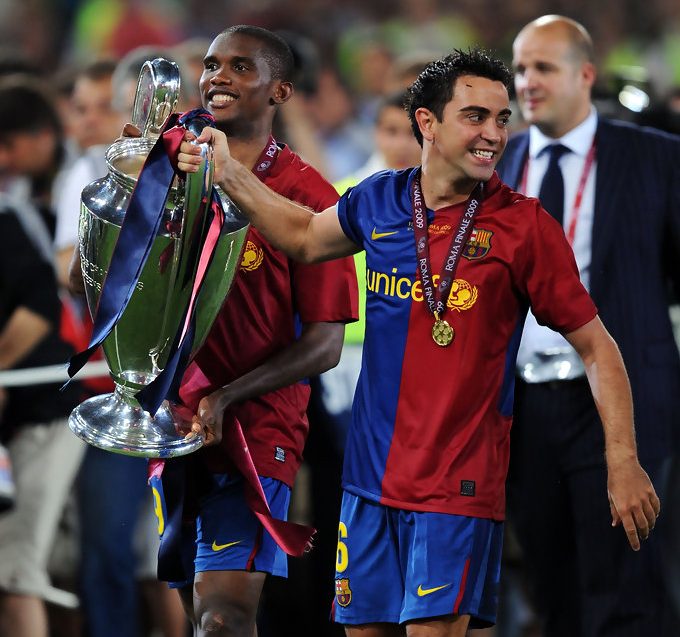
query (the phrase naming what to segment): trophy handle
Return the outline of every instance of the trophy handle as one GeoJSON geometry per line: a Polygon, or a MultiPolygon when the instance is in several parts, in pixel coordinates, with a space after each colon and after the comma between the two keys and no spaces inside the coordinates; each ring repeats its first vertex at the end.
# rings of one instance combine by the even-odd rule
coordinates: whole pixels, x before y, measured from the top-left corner
{"type": "Polygon", "coordinates": [[[157,58],[145,62],[139,75],[132,113],[132,123],[141,131],[142,137],[155,138],[159,136],[164,124],[167,119],[176,109],[180,88],[180,75],[178,65],[163,58],[157,58]]]}

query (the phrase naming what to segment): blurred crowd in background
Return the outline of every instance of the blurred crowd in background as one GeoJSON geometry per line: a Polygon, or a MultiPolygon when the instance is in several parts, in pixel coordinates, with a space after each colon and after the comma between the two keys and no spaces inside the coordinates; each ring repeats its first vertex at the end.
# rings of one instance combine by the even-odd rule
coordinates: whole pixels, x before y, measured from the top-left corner
{"type": "MultiPolygon", "coordinates": [[[[332,140],[347,123],[350,129],[369,124],[375,98],[389,91],[394,64],[409,56],[436,57],[449,49],[477,44],[494,50],[501,58],[509,60],[512,39],[521,26],[537,15],[550,12],[566,14],[585,24],[592,35],[602,75],[599,83],[602,94],[617,94],[627,83],[644,91],[646,97],[633,90],[623,98],[634,112],[658,108],[670,99],[680,82],[680,4],[671,0],[587,2],[583,0],[533,0],[511,4],[494,0],[401,0],[347,1],[340,3],[329,0],[232,0],[228,2],[205,0],[4,0],[0,5],[0,50],[23,55],[52,78],[96,58],[119,58],[139,45],[176,46],[183,42],[186,55],[200,58],[203,38],[211,38],[226,25],[246,23],[286,32],[297,41],[305,64],[305,77],[297,85],[298,92],[312,99],[307,110],[320,137],[332,140]]],[[[344,159],[339,158],[328,167],[331,179],[342,177],[344,159]]],[[[348,138],[347,147],[357,146],[355,155],[368,152],[359,135],[348,138]]]]}
{"type": "MultiPolygon", "coordinates": [[[[593,36],[601,72],[595,101],[602,113],[680,133],[680,4],[675,0],[577,0],[502,2],[495,0],[371,0],[228,0],[0,0],[0,90],[7,99],[1,110],[0,137],[25,129],[28,120],[47,129],[10,154],[0,152],[0,191],[32,204],[55,237],[56,280],[65,288],[68,265],[76,239],[79,192],[86,183],[106,173],[102,150],[116,138],[129,117],[137,73],[144,60],[162,55],[178,62],[182,75],[181,110],[199,106],[198,79],[202,71],[202,59],[212,38],[228,25],[247,23],[275,30],[291,44],[297,63],[296,96],[282,109],[276,138],[289,144],[333,183],[355,178],[372,166],[418,163],[419,153],[405,116],[390,120],[379,164],[373,164],[381,128],[377,124],[393,96],[403,91],[427,62],[454,48],[484,45],[510,63],[512,41],[521,25],[546,12],[562,13],[583,22],[593,36]],[[24,106],[11,111],[10,95],[24,106]]],[[[292,516],[331,530],[319,536],[317,556],[291,564],[292,585],[273,581],[263,603],[262,635],[277,634],[276,625],[295,618],[300,635],[342,634],[327,625],[327,602],[332,596],[335,506],[339,486],[341,443],[334,442],[337,432],[324,431],[324,409],[313,404],[308,468],[301,473],[292,516]],[[325,499],[334,505],[322,511],[325,499]]],[[[66,540],[53,548],[51,572],[55,581],[69,591],[83,593],[77,564],[84,545],[78,543],[78,515],[66,514],[60,523],[66,540]]],[[[521,593],[521,568],[513,569],[515,556],[510,547],[508,572],[516,579],[501,604],[499,635],[510,637],[532,634],[532,613],[521,593]]],[[[185,630],[181,611],[159,591],[146,587],[143,607],[149,610],[143,623],[145,634],[181,636],[185,630]]],[[[153,581],[153,512],[150,500],[145,500],[142,477],[134,496],[127,486],[120,488],[133,522],[141,501],[150,518],[137,530],[137,553],[147,551],[136,569],[140,580],[153,581]]],[[[52,623],[52,635],[82,635],[83,616],[72,610],[52,623]]],[[[78,493],[91,507],[79,515],[95,520],[104,514],[92,505],[102,493],[88,493],[81,487],[78,493]]],[[[87,457],[83,465],[88,471],[118,471],[129,477],[131,468],[108,469],[105,460],[87,457]]],[[[75,606],[77,600],[54,594],[53,616],[58,608],[75,606]]],[[[83,345],[77,334],[65,334],[75,348],[83,345]]],[[[512,127],[522,127],[519,115],[513,114],[512,127]]],[[[76,323],[81,307],[68,309],[76,323]]],[[[83,390],[91,394],[104,389],[94,386],[83,390]]],[[[84,538],[94,547],[101,538],[84,538]]],[[[129,529],[123,542],[133,543],[129,529]]],[[[84,504],[70,502],[73,510],[84,504]]],[[[136,465],[137,477],[145,471],[136,465]]]]}

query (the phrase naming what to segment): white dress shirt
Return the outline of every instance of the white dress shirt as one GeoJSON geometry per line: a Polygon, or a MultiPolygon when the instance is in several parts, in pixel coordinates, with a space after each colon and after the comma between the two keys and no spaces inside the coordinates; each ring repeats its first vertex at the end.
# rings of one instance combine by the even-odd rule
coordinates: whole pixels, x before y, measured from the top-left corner
{"type": "MultiPolygon", "coordinates": [[[[563,156],[560,161],[564,182],[565,195],[563,224],[567,234],[575,212],[574,204],[585,167],[587,157],[592,146],[597,126],[597,112],[591,107],[591,112],[583,122],[559,139],[553,139],[546,136],[533,125],[529,131],[529,159],[524,171],[526,186],[526,195],[536,197],[548,165],[549,153],[542,153],[546,146],[560,142],[571,151],[563,156]]],[[[533,314],[528,313],[517,358],[517,370],[528,383],[577,378],[584,374],[584,369],[580,358],[562,335],[538,324],[533,314]]],[[[595,157],[586,181],[578,214],[572,246],[582,282],[588,289],[590,272],[592,228],[595,198],[595,185],[597,162],[595,157]]]]}

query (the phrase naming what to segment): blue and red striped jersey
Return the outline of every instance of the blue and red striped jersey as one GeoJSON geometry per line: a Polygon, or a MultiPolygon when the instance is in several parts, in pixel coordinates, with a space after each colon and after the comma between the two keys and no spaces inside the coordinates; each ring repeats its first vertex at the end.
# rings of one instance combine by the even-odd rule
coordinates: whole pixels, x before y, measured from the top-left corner
{"type": "MultiPolygon", "coordinates": [[[[515,359],[524,318],[529,305],[539,320],[562,333],[569,333],[595,318],[597,310],[579,279],[575,261],[559,224],[542,209],[538,201],[513,192],[495,176],[485,185],[484,197],[455,276],[444,317],[456,331],[453,343],[445,348],[434,343],[431,333],[433,322],[417,274],[410,188],[415,169],[379,172],[348,191],[338,202],[339,221],[346,235],[366,251],[366,329],[362,369],[355,396],[353,415],[345,455],[343,486],[347,491],[386,505],[409,510],[443,512],[502,520],[505,507],[504,484],[508,465],[515,359]]],[[[466,205],[459,204],[428,212],[430,253],[435,285],[466,205]]]]}

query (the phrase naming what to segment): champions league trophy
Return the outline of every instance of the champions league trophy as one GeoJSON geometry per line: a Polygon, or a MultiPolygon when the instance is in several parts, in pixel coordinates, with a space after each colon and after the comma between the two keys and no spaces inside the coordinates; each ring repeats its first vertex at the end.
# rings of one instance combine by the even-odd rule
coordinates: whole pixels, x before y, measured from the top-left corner
{"type": "MultiPolygon", "coordinates": [[[[202,153],[206,160],[199,172],[186,174],[184,179],[175,178],[166,200],[161,222],[136,285],[121,317],[101,345],[116,387],[114,392],[86,400],[72,412],[68,423],[75,434],[96,447],[127,455],[157,458],[180,456],[198,449],[204,441],[197,435],[184,439],[191,427],[166,399],[154,415],[144,410],[135,397],[136,393],[153,381],[166,366],[192,297],[196,292],[194,285],[202,247],[196,244],[197,229],[206,228],[208,223],[213,166],[210,147],[203,144],[202,153]]],[[[179,70],[175,64],[160,58],[144,64],[139,77],[133,110],[133,122],[142,132],[142,137],[119,139],[108,148],[106,158],[109,174],[83,189],[79,231],[80,256],[88,306],[93,317],[98,305],[102,288],[140,170],[176,105],[179,92],[179,70]]],[[[194,356],[204,340],[225,299],[238,266],[248,224],[231,201],[221,192],[224,220],[195,304],[194,336],[190,359],[194,356]]],[[[198,136],[202,125],[187,127],[198,136]]]]}

